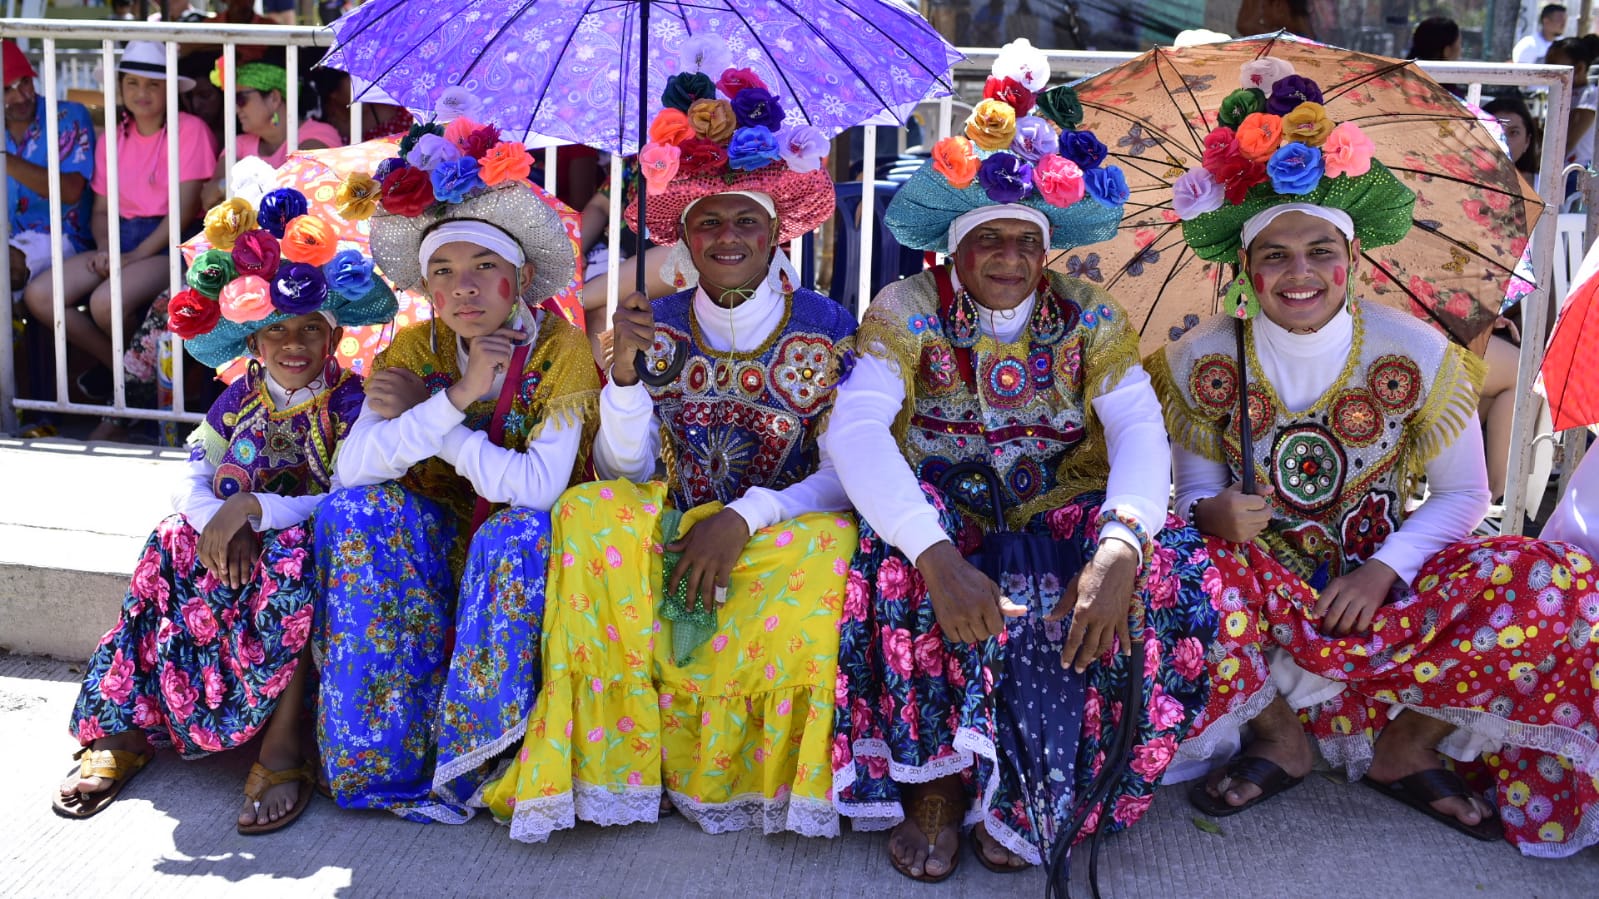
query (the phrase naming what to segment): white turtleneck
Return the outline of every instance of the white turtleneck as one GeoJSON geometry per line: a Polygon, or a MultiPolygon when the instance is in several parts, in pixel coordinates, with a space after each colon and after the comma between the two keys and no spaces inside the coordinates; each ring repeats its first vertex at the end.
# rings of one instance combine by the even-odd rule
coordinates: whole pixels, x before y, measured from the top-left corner
{"type": "Polygon", "coordinates": [[[1574,544],[1592,556],[1599,557],[1599,448],[1587,452],[1571,479],[1567,492],[1552,513],[1540,534],[1541,539],[1562,541],[1574,544]]]}
{"type": "MultiPolygon", "coordinates": [[[[363,486],[398,479],[417,463],[433,457],[441,458],[471,483],[476,494],[490,502],[535,509],[549,509],[569,483],[582,435],[582,427],[570,427],[558,419],[549,419],[525,451],[496,446],[487,433],[466,427],[464,412],[456,408],[443,390],[391,420],[363,413],[341,445],[335,461],[336,472],[347,486],[363,486]]],[[[545,312],[539,311],[532,318],[526,343],[535,344],[545,312]]],[[[480,400],[495,400],[504,384],[505,375],[500,373],[480,400]]],[[[468,347],[457,337],[458,369],[465,370],[469,361],[468,347]]]]}
{"type": "MultiPolygon", "coordinates": [[[[1481,430],[1472,422],[1426,466],[1429,496],[1374,555],[1407,583],[1413,580],[1425,560],[1450,543],[1468,536],[1487,511],[1489,495],[1481,430]]],[[[1293,411],[1310,408],[1336,381],[1353,349],[1353,317],[1342,308],[1326,326],[1311,334],[1290,333],[1263,315],[1254,319],[1255,350],[1263,372],[1248,372],[1251,378],[1266,376],[1280,400],[1293,411]]],[[[1222,493],[1232,480],[1228,467],[1176,446],[1174,453],[1177,510],[1187,511],[1194,501],[1222,493]]]]}
{"type": "MultiPolygon", "coordinates": [[[[215,494],[214,483],[217,467],[208,460],[202,458],[188,463],[185,475],[175,486],[172,498],[174,511],[183,514],[195,530],[202,532],[225,502],[215,494]]],[[[256,531],[278,530],[306,520],[325,495],[281,496],[269,493],[256,493],[261,510],[259,518],[252,516],[248,521],[256,531]]],[[[308,387],[291,392],[274,380],[263,368],[266,387],[274,412],[306,403],[326,393],[332,387],[319,378],[308,387]]],[[[342,485],[335,473],[330,492],[342,485]]]]}
{"type": "MultiPolygon", "coordinates": [[[[902,551],[914,563],[926,549],[947,539],[935,510],[926,500],[917,478],[891,433],[891,425],[906,400],[903,382],[886,360],[862,353],[847,380],[839,388],[831,423],[822,440],[823,459],[832,461],[857,512],[888,542],[902,551]]],[[[1105,385],[1092,405],[1104,427],[1110,468],[1103,508],[1133,516],[1152,538],[1164,525],[1170,489],[1171,456],[1159,403],[1145,371],[1135,363],[1115,385],[1105,385]]],[[[1014,342],[1025,330],[1037,298],[1031,294],[1010,314],[980,309],[979,327],[999,342],[1014,342]]],[[[1101,528],[1101,539],[1114,538],[1141,549],[1131,528],[1111,520],[1101,528]]]]}
{"type": "MultiPolygon", "coordinates": [[[[601,478],[624,478],[639,484],[653,478],[660,453],[661,423],[645,385],[620,386],[609,380],[602,389],[600,400],[600,426],[594,449],[595,468],[601,478]]],[[[786,310],[783,295],[768,280],[761,283],[750,298],[732,309],[713,303],[702,286],[696,290],[692,300],[694,315],[709,349],[719,352],[752,352],[766,342],[782,321],[786,310]]],[[[811,512],[847,510],[849,503],[831,463],[824,458],[820,468],[805,479],[779,491],[753,486],[729,505],[745,520],[752,534],[759,529],[811,512]]]]}

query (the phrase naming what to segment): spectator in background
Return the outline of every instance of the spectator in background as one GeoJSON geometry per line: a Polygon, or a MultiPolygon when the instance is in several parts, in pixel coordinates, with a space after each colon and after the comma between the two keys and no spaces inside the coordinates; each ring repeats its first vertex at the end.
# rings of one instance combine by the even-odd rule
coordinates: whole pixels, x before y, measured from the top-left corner
{"type": "MultiPolygon", "coordinates": [[[[236,142],[237,158],[259,157],[274,169],[288,161],[288,116],[293,114],[286,104],[287,73],[284,67],[264,62],[252,62],[240,66],[233,78],[236,94],[236,109],[240,130],[236,142]]],[[[311,149],[343,146],[341,136],[331,124],[308,118],[298,126],[298,148],[311,149]]],[[[202,197],[202,206],[213,206],[225,199],[225,186],[219,177],[208,183],[202,197]]],[[[218,60],[217,66],[208,77],[213,86],[223,87],[222,61],[218,60]]],[[[220,158],[218,168],[223,168],[220,158]]]]}
{"type": "MultiPolygon", "coordinates": [[[[1414,30],[1410,46],[1406,52],[1406,58],[1418,60],[1451,61],[1460,59],[1462,46],[1462,31],[1453,19],[1441,15],[1424,19],[1414,30]]],[[[1466,85],[1444,84],[1443,86],[1458,98],[1465,99],[1466,85]]]]}
{"type": "Polygon", "coordinates": [[[1516,95],[1507,95],[1492,100],[1484,106],[1484,110],[1495,117],[1503,129],[1508,148],[1508,155],[1513,159],[1518,170],[1528,182],[1537,187],[1541,154],[1542,130],[1522,98],[1516,95]]]}
{"type": "MultiPolygon", "coordinates": [[[[201,186],[214,172],[218,150],[203,120],[176,110],[179,133],[179,208],[169,209],[167,152],[170,118],[166,103],[165,53],[160,43],[129,42],[116,69],[120,96],[116,123],[96,147],[92,187],[96,196],[91,222],[97,247],[109,248],[109,221],[107,201],[106,140],[117,141],[119,188],[119,229],[121,260],[121,312],[129,332],[146,305],[168,285],[168,254],[170,238],[181,235],[198,220],[201,186]]],[[[105,401],[111,397],[111,369],[116,351],[110,340],[112,304],[109,251],[104,249],[77,254],[63,263],[65,326],[69,342],[101,363],[78,379],[80,388],[90,400],[105,401]],[[87,298],[88,314],[75,307],[87,298]]],[[[37,279],[24,290],[24,300],[33,318],[46,325],[54,323],[55,309],[51,279],[37,279]]],[[[193,79],[178,75],[180,92],[192,88],[193,79]]]]}
{"type": "Polygon", "coordinates": [[[1283,29],[1303,37],[1316,39],[1310,9],[1310,0],[1242,0],[1235,22],[1235,29],[1238,35],[1245,36],[1271,32],[1283,29]]]}
{"type": "Polygon", "coordinates": [[[1567,10],[1563,5],[1551,4],[1543,6],[1540,11],[1537,31],[1522,38],[1513,46],[1512,61],[1523,64],[1535,64],[1543,62],[1553,42],[1564,32],[1567,22],[1567,10]]]}
{"type": "MultiPolygon", "coordinates": [[[[353,100],[350,79],[347,73],[334,69],[316,68],[311,71],[312,84],[318,99],[318,107],[309,115],[330,125],[338,132],[343,143],[351,143],[351,104],[353,100]]],[[[404,135],[414,122],[411,113],[402,107],[376,102],[366,101],[362,103],[362,118],[361,141],[392,135],[404,135]]]]}
{"type": "Polygon", "coordinates": [[[1599,89],[1589,83],[1589,68],[1599,56],[1599,35],[1590,34],[1580,37],[1559,39],[1552,43],[1545,57],[1546,64],[1570,66],[1573,70],[1573,97],[1564,156],[1564,164],[1590,165],[1593,159],[1595,110],[1599,108],[1599,89]]]}
{"type": "MultiPolygon", "coordinates": [[[[6,168],[10,206],[11,290],[17,291],[51,266],[51,225],[49,203],[52,187],[48,170],[46,103],[35,91],[35,72],[26,56],[11,39],[0,42],[0,71],[3,75],[6,128],[6,168]]],[[[60,191],[64,256],[72,256],[94,247],[89,218],[93,208],[92,193],[87,189],[95,158],[95,137],[93,123],[84,105],[60,100],[57,109],[60,176],[55,186],[60,191]]]]}
{"type": "Polygon", "coordinates": [[[272,24],[291,25],[297,25],[297,0],[262,0],[261,5],[263,12],[272,24]]]}

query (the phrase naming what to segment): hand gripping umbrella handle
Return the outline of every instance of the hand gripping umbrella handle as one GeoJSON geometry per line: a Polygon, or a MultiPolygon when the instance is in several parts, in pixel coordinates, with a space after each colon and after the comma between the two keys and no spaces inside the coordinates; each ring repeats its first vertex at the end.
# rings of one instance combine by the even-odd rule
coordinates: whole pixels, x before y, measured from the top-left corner
{"type": "Polygon", "coordinates": [[[674,382],[685,366],[688,354],[686,345],[676,342],[672,360],[665,368],[658,371],[652,371],[648,363],[648,358],[642,350],[635,352],[633,363],[635,372],[640,381],[651,387],[662,388],[674,382]]]}

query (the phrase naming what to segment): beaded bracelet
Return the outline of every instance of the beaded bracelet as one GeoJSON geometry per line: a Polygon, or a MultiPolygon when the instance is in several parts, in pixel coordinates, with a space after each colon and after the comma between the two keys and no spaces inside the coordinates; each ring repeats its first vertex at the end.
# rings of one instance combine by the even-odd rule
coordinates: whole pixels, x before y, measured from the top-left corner
{"type": "Polygon", "coordinates": [[[1135,581],[1130,610],[1131,631],[1136,637],[1143,632],[1145,620],[1144,610],[1141,595],[1145,589],[1150,566],[1155,549],[1153,540],[1148,531],[1137,518],[1119,508],[1102,510],[1097,521],[1100,527],[1112,521],[1118,522],[1130,529],[1138,541],[1141,558],[1140,568],[1135,581]]]}

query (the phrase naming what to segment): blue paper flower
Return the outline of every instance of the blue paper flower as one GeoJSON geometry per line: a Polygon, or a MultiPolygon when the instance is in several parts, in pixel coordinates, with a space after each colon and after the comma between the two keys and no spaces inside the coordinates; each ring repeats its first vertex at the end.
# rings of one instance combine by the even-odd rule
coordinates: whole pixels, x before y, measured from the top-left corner
{"type": "Polygon", "coordinates": [[[766,127],[760,125],[735,130],[727,149],[729,168],[740,171],[753,171],[764,167],[778,160],[781,156],[780,144],[775,134],[766,127]]]}
{"type": "Polygon", "coordinates": [[[1023,163],[1020,158],[1007,152],[996,152],[982,161],[976,177],[991,201],[998,203],[1016,203],[1025,198],[1032,189],[1032,166],[1023,163]]]}
{"type": "Polygon", "coordinates": [[[1104,205],[1113,207],[1125,204],[1131,194],[1124,174],[1118,166],[1109,166],[1084,171],[1084,183],[1086,191],[1097,201],[1104,205]]]}
{"type": "Polygon", "coordinates": [[[281,240],[284,235],[287,224],[295,218],[308,212],[309,207],[307,199],[304,194],[294,188],[279,188],[267,193],[258,204],[258,222],[262,228],[281,240]]]}
{"type": "Polygon", "coordinates": [[[346,249],[338,252],[331,261],[324,266],[322,270],[330,288],[346,298],[361,298],[371,290],[373,283],[373,263],[358,250],[346,249]]]}
{"type": "Polygon", "coordinates": [[[762,126],[774,132],[781,130],[783,124],[784,116],[779,99],[763,88],[753,87],[745,87],[730,101],[739,127],[744,128],[762,126]]]}
{"type": "Polygon", "coordinates": [[[1108,154],[1108,148],[1091,131],[1069,131],[1060,134],[1058,154],[1076,163],[1083,172],[1099,167],[1108,154]]]}
{"type": "Polygon", "coordinates": [[[460,203],[469,194],[486,186],[480,175],[478,161],[468,156],[462,156],[455,159],[442,161],[431,171],[430,178],[436,199],[451,204],[460,203]]]}
{"type": "Polygon", "coordinates": [[[307,263],[291,263],[280,267],[270,287],[270,294],[273,307],[282,313],[293,316],[302,315],[318,310],[327,299],[329,286],[321,270],[307,263]]]}
{"type": "Polygon", "coordinates": [[[1302,195],[1312,192],[1317,186],[1323,175],[1324,169],[1322,153],[1318,148],[1296,142],[1290,142],[1276,151],[1267,163],[1266,168],[1274,190],[1279,194],[1302,195]]]}

